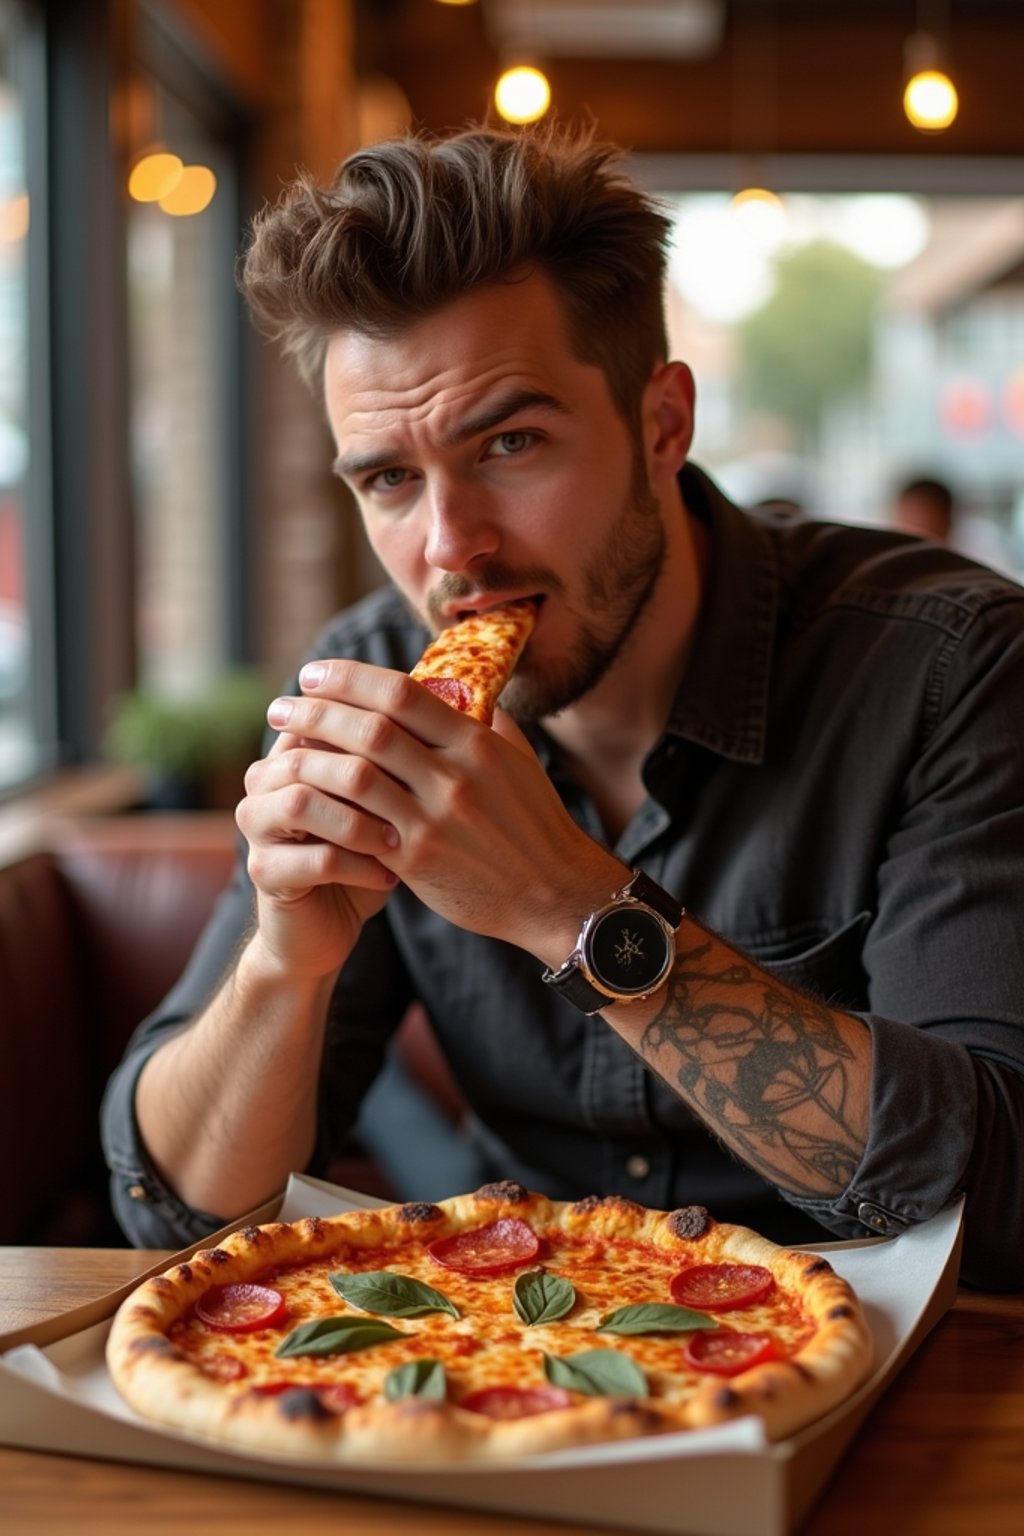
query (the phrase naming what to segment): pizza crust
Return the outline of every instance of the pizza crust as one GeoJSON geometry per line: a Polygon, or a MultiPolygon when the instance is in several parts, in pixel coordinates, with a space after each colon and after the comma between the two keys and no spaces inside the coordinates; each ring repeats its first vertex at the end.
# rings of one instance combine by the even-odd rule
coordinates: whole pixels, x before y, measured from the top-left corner
{"type": "MultiPolygon", "coordinates": [[[[412,1204],[243,1229],[139,1286],[116,1313],[106,1347],[109,1372],[120,1393],[143,1417],[184,1433],[251,1453],[330,1463],[414,1464],[498,1460],[593,1443],[713,1426],[756,1412],[771,1440],[786,1436],[843,1401],[867,1374],[871,1361],[871,1336],[853,1291],[822,1258],[778,1247],[744,1228],[716,1223],[699,1206],[672,1213],[649,1211],[617,1196],[559,1205],[508,1182],[434,1204],[412,1204]],[[582,1397],[571,1406],[517,1419],[493,1419],[450,1402],[411,1397],[389,1403],[379,1391],[380,1369],[366,1363],[378,1350],[343,1357],[339,1371],[365,1379],[376,1369],[378,1385],[372,1399],[338,1414],[325,1408],[311,1386],[264,1397],[243,1383],[214,1380],[167,1335],[188,1323],[195,1303],[212,1286],[259,1279],[283,1268],[342,1255],[357,1269],[359,1255],[428,1242],[515,1215],[555,1242],[564,1237],[626,1244],[653,1266],[664,1255],[663,1275],[696,1263],[729,1262],[764,1265],[789,1297],[798,1296],[809,1335],[790,1359],[758,1365],[728,1380],[712,1376],[674,1397],[670,1387],[646,1398],[582,1397]]],[[[526,1330],[502,1310],[501,1325],[524,1334],[513,1355],[532,1384],[537,1378],[531,1358],[539,1349],[559,1355],[559,1323],[526,1330]]],[[[487,1284],[475,1277],[476,1310],[459,1296],[465,1332],[488,1327],[487,1284]]],[[[269,1343],[252,1334],[240,1348],[265,1362],[288,1330],[278,1328],[269,1343]]],[[[600,1334],[591,1347],[629,1349],[632,1340],[600,1334]]],[[[446,1294],[459,1284],[437,1267],[433,1283],[446,1294]]],[[[418,1329],[402,1320],[398,1326],[415,1334],[418,1329]]],[[[510,1277],[495,1276],[507,1289],[510,1277]]]]}

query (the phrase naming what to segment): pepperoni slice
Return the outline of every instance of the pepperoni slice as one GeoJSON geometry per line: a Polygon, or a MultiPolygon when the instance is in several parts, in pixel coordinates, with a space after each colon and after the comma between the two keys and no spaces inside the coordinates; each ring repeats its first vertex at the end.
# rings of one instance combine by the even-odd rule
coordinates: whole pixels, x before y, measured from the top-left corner
{"type": "Polygon", "coordinates": [[[531,1228],[521,1219],[505,1217],[480,1228],[435,1241],[426,1249],[433,1260],[447,1268],[469,1275],[495,1274],[515,1268],[534,1259],[539,1251],[539,1240],[531,1228]]]}
{"type": "Polygon", "coordinates": [[[213,1287],[204,1293],[196,1304],[196,1315],[209,1328],[219,1331],[237,1333],[254,1331],[272,1326],[281,1320],[285,1312],[285,1302],[281,1293],[270,1287],[249,1283],[238,1283],[213,1287]]]}
{"type": "Polygon", "coordinates": [[[508,1386],[495,1386],[474,1391],[460,1401],[459,1407],[497,1419],[517,1419],[571,1406],[572,1396],[565,1388],[550,1385],[539,1385],[527,1388],[508,1386]]]}
{"type": "Polygon", "coordinates": [[[434,693],[450,706],[461,712],[468,712],[472,703],[472,692],[468,685],[462,681],[453,677],[431,677],[417,679],[422,685],[434,693]]]}
{"type": "Polygon", "coordinates": [[[228,1382],[241,1379],[248,1374],[247,1366],[241,1360],[225,1351],[218,1351],[202,1356],[199,1363],[202,1372],[220,1382],[228,1382]]]}
{"type": "Polygon", "coordinates": [[[725,1311],[750,1306],[763,1299],[774,1283],[772,1273],[762,1266],[720,1263],[694,1266],[673,1276],[669,1288],[673,1301],[696,1310],[725,1311]]]}
{"type": "Polygon", "coordinates": [[[744,1333],[723,1329],[713,1331],[707,1330],[696,1332],[689,1339],[684,1352],[685,1361],[697,1370],[723,1376],[734,1376],[754,1366],[778,1358],[774,1341],[768,1333],[744,1333]]]}

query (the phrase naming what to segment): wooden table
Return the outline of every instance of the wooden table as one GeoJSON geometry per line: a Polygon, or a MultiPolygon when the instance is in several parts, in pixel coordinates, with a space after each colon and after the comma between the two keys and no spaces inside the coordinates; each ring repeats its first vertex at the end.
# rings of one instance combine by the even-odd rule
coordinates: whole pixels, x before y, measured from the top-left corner
{"type": "MultiPolygon", "coordinates": [[[[800,1536],[965,1536],[1018,1536],[1024,1528],[1024,1295],[994,1296],[962,1290],[953,1310],[937,1326],[869,1417],[803,1528],[800,1536]]],[[[187,1530],[209,1536],[288,1536],[297,1531],[307,1536],[443,1536],[598,1536],[594,1527],[438,1507],[0,1448],[0,1530],[7,1536],[159,1536],[187,1530]]],[[[0,1248],[0,1334],[84,1303],[128,1281],[160,1256],[130,1251],[0,1248]]]]}

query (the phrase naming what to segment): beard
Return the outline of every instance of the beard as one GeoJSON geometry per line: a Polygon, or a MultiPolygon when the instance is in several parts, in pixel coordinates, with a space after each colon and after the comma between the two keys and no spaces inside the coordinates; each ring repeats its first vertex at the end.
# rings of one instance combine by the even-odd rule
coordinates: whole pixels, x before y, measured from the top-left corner
{"type": "MultiPolygon", "coordinates": [[[[659,503],[652,494],[641,466],[635,463],[631,487],[622,509],[599,546],[589,551],[582,570],[582,595],[578,605],[569,605],[566,610],[577,625],[576,634],[564,652],[540,665],[531,659],[529,642],[499,703],[523,725],[563,712],[596,686],[610,670],[649,603],[663,564],[666,539],[659,503]]],[[[428,604],[433,619],[438,622],[442,604],[475,593],[512,590],[564,594],[566,585],[552,570],[540,566],[518,570],[492,561],[472,582],[460,574],[443,577],[428,604]]]]}

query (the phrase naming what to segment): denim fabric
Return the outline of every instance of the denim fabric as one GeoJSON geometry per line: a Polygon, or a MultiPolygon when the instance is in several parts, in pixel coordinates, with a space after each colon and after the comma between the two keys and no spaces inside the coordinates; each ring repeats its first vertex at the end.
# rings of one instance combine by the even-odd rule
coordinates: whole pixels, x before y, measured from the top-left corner
{"type": "MultiPolygon", "coordinates": [[[[350,1126],[408,1001],[421,999],[473,1112],[473,1135],[489,1168],[562,1198],[615,1192],[659,1208],[695,1201],[784,1241],[897,1232],[967,1192],[964,1276],[989,1286],[1024,1285],[1024,913],[1024,590],[947,550],[888,531],[740,511],[692,465],[681,475],[685,504],[711,531],[711,566],[692,657],[663,733],[644,764],[648,799],[619,838],[615,852],[679,896],[689,911],[779,978],[859,1017],[874,1039],[869,1143],[850,1187],[834,1200],[787,1200],[725,1152],[669,1087],[652,1075],[600,1016],[587,1020],[540,982],[541,965],[518,949],[450,927],[401,887],[366,931],[336,990],[323,1068],[318,1169],[350,1126]]],[[[145,1057],[207,998],[249,923],[251,897],[241,868],[185,978],[136,1035],[109,1089],[103,1118],[118,1215],[135,1241],[180,1242],[205,1218],[184,1211],[147,1168],[131,1112],[134,1079],[145,1057]]],[[[388,589],[335,619],[310,654],[347,655],[408,670],[426,638],[388,589]]],[[[596,808],[560,770],[542,729],[532,740],[572,815],[600,838],[596,808]]]]}

